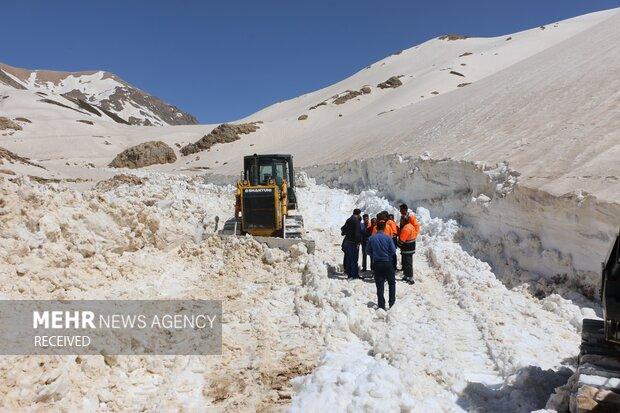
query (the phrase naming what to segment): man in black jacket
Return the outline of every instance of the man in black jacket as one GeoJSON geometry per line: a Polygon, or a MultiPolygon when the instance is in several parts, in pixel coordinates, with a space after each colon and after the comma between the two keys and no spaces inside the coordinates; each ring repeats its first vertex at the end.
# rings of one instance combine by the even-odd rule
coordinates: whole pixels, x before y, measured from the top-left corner
{"type": "Polygon", "coordinates": [[[362,217],[361,234],[362,239],[361,244],[362,248],[362,272],[367,272],[367,256],[366,249],[368,238],[372,235],[371,231],[372,231],[370,219],[368,214],[364,214],[362,217]]]}
{"type": "Polygon", "coordinates": [[[344,253],[344,258],[345,272],[349,279],[359,278],[358,257],[359,259],[359,246],[362,240],[360,220],[361,210],[356,208],[353,212],[353,215],[347,219],[345,223],[341,228],[341,233],[344,237],[342,245],[342,249],[344,253]]]}

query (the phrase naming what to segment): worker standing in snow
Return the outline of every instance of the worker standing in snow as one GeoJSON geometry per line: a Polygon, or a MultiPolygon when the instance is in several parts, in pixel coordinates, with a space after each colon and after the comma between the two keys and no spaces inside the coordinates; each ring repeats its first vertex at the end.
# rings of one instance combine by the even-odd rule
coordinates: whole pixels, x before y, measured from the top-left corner
{"type": "Polygon", "coordinates": [[[401,223],[401,227],[398,239],[398,244],[401,250],[401,263],[403,271],[403,280],[412,283],[416,283],[413,279],[413,254],[415,253],[416,245],[416,240],[420,230],[420,226],[414,214],[408,210],[408,206],[405,204],[400,205],[401,223]]]}
{"type": "Polygon", "coordinates": [[[344,237],[342,245],[342,249],[344,253],[344,269],[349,279],[354,279],[359,278],[359,270],[358,266],[359,252],[359,246],[362,240],[361,233],[361,210],[356,208],[353,212],[352,216],[348,218],[344,225],[341,228],[341,233],[344,237]]]}
{"type": "Polygon", "coordinates": [[[395,303],[396,295],[395,272],[392,265],[392,256],[397,252],[391,237],[385,234],[386,222],[382,220],[377,222],[377,233],[369,238],[367,246],[367,252],[371,257],[372,267],[376,288],[379,308],[385,309],[384,285],[387,280],[389,296],[388,301],[390,308],[395,303]]]}
{"type": "MultiPolygon", "coordinates": [[[[387,211],[382,211],[377,214],[376,219],[377,223],[379,221],[384,221],[385,224],[388,221],[389,215],[387,211]]],[[[383,231],[385,233],[390,236],[391,236],[392,232],[392,227],[386,225],[383,231]]],[[[376,234],[378,232],[378,228],[375,226],[373,230],[372,235],[376,234]]]]}
{"type": "MultiPolygon", "coordinates": [[[[373,235],[376,233],[377,219],[373,217],[370,221],[369,227],[367,229],[367,237],[368,239],[373,235]]],[[[368,256],[370,260],[370,267],[372,270],[372,257],[366,250],[366,253],[368,256]]]]}
{"type": "Polygon", "coordinates": [[[362,272],[367,272],[367,253],[366,249],[367,245],[367,241],[370,235],[369,231],[370,227],[370,222],[368,214],[364,214],[362,223],[361,227],[362,237],[362,244],[361,242],[362,250],[362,272]]]}
{"type": "MultiPolygon", "coordinates": [[[[395,221],[395,218],[393,214],[388,214],[388,219],[386,223],[386,227],[389,228],[389,232],[391,233],[392,239],[395,246],[396,247],[398,247],[398,238],[399,228],[395,221]]],[[[396,252],[393,257],[393,267],[396,272],[397,269],[397,257],[396,252]]]]}
{"type": "Polygon", "coordinates": [[[376,218],[372,218],[375,220],[375,225],[372,229],[371,234],[371,236],[376,234],[378,231],[376,223],[379,221],[383,220],[385,221],[386,219],[382,217],[382,212],[381,212],[376,215],[376,218]]]}
{"type": "Polygon", "coordinates": [[[373,217],[370,221],[370,225],[368,231],[368,238],[376,232],[377,218],[375,218],[373,217]]]}

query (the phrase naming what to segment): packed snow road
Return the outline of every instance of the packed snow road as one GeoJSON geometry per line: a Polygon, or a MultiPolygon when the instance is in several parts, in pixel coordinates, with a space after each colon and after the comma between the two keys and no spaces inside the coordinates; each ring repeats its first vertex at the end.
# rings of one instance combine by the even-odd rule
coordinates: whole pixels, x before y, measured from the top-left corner
{"type": "MultiPolygon", "coordinates": [[[[143,173],[141,181],[114,180],[84,193],[22,180],[1,182],[0,274],[3,298],[215,298],[224,300],[224,341],[222,357],[154,357],[132,356],[3,357],[0,362],[0,395],[6,408],[60,410],[77,406],[85,410],[205,409],[324,411],[527,411],[543,408],[556,387],[565,383],[571,372],[563,368],[577,353],[582,310],[556,294],[540,300],[528,294],[526,287],[509,290],[495,277],[489,266],[466,253],[454,239],[459,228],[456,222],[439,220],[420,207],[417,212],[422,231],[414,261],[415,285],[397,283],[397,303],[387,312],[375,309],[375,286],[371,280],[349,282],[341,275],[340,227],[356,205],[370,214],[394,207],[370,190],[357,195],[304,180],[297,193],[307,229],[318,244],[315,256],[296,246],[288,252],[267,248],[248,237],[223,239],[212,235],[214,216],[226,217],[232,209],[232,188],[205,184],[198,179],[143,173]]],[[[561,392],[549,407],[561,407],[561,392]]]]}
{"type": "MultiPolygon", "coordinates": [[[[525,289],[512,291],[499,282],[487,265],[464,252],[453,239],[459,227],[456,223],[431,218],[427,210],[417,210],[422,232],[414,262],[415,285],[397,282],[397,303],[388,313],[373,308],[376,301],[374,282],[346,281],[332,270],[326,270],[326,277],[317,277],[307,284],[310,295],[319,297],[317,318],[326,324],[328,353],[312,375],[295,381],[294,410],[303,411],[337,405],[343,409],[435,411],[483,410],[528,411],[544,407],[554,388],[566,382],[570,372],[560,367],[577,353],[578,331],[582,316],[579,308],[555,294],[541,301],[530,296],[525,289]]],[[[340,238],[337,230],[356,205],[369,214],[392,208],[386,200],[378,198],[370,190],[357,196],[341,191],[311,184],[300,191],[300,200],[307,225],[317,241],[317,255],[332,269],[340,262],[340,238]]]]}

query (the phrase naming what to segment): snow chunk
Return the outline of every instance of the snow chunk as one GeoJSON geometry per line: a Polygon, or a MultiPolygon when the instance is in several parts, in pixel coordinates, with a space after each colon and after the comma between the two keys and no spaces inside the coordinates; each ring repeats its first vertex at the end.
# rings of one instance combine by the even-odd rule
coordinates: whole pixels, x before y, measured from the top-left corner
{"type": "Polygon", "coordinates": [[[327,353],[319,363],[318,367],[311,375],[294,379],[293,384],[296,394],[292,401],[291,412],[320,411],[340,411],[363,412],[394,411],[411,411],[414,406],[414,401],[408,393],[402,382],[399,370],[391,366],[383,359],[370,357],[367,353],[369,349],[359,343],[355,343],[348,346],[338,353],[327,353]]]}

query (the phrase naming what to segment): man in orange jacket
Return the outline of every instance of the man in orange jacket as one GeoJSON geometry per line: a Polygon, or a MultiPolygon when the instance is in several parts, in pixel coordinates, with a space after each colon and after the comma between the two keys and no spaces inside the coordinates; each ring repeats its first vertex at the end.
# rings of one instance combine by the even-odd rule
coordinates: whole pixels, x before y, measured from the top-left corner
{"type": "MultiPolygon", "coordinates": [[[[393,242],[396,248],[398,248],[398,240],[399,228],[395,221],[394,214],[388,214],[388,220],[386,223],[386,228],[390,227],[389,231],[391,235],[393,242]]],[[[393,267],[396,272],[397,269],[397,257],[395,253],[392,260],[393,267]]]]}
{"type": "MultiPolygon", "coordinates": [[[[379,212],[376,216],[376,220],[377,224],[380,221],[387,222],[388,216],[388,215],[387,211],[381,211],[383,212],[379,212]]],[[[386,234],[386,235],[391,236],[391,229],[386,226],[385,227],[382,231],[386,234]]],[[[372,230],[371,236],[372,235],[374,235],[378,232],[377,225],[375,225],[372,230]]]]}
{"type": "MultiPolygon", "coordinates": [[[[386,211],[382,211],[377,214],[377,222],[381,221],[385,222],[385,227],[382,232],[393,240],[395,247],[397,247],[397,239],[399,230],[394,218],[393,214],[390,214],[386,211]]],[[[392,265],[395,271],[396,270],[397,264],[397,258],[395,253],[392,259],[392,265]]],[[[377,228],[376,226],[371,230],[371,235],[375,235],[377,232],[377,228]]]]}
{"type": "Polygon", "coordinates": [[[413,254],[415,253],[416,245],[416,239],[420,230],[420,226],[414,214],[408,210],[408,206],[405,204],[400,205],[401,221],[401,227],[398,239],[398,243],[401,250],[402,266],[404,276],[403,280],[414,284],[413,275],[413,270],[412,266],[413,262],[413,254]]]}

